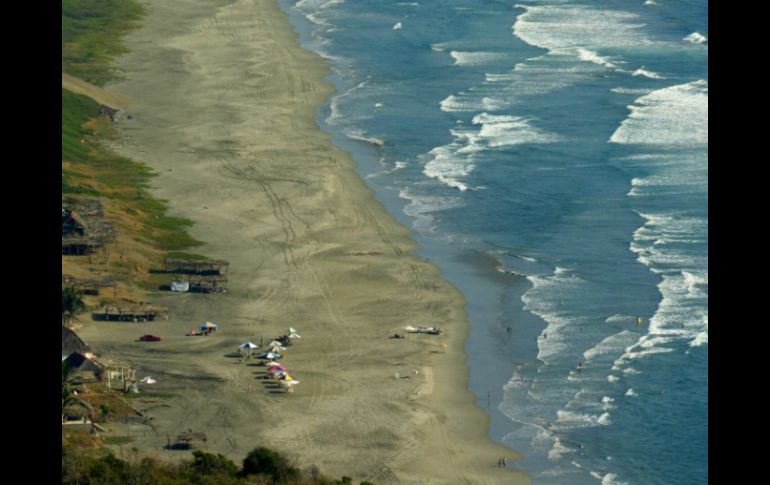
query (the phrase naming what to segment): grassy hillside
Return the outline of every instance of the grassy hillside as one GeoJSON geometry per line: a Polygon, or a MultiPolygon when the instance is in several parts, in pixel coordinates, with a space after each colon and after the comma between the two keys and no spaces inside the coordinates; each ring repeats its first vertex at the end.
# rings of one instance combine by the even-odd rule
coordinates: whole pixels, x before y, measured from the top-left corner
{"type": "Polygon", "coordinates": [[[144,13],[144,8],[136,0],[62,0],[62,67],[64,71],[98,86],[102,86],[108,81],[116,77],[117,73],[110,62],[117,56],[127,51],[122,41],[122,36],[135,26],[144,13]]]}

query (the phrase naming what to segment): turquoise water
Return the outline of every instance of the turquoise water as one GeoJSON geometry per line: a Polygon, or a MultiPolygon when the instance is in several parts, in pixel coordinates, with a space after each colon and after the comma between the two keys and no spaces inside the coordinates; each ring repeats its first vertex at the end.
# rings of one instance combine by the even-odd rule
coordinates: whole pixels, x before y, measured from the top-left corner
{"type": "Polygon", "coordinates": [[[439,265],[445,277],[466,295],[471,328],[466,346],[472,391],[490,416],[490,437],[524,454],[522,460],[509,464],[526,470],[537,484],[686,484],[707,482],[708,346],[708,13],[706,1],[524,1],[520,3],[472,0],[402,2],[363,0],[279,0],[305,45],[328,59],[337,91],[318,112],[318,124],[359,163],[359,172],[398,221],[412,228],[422,256],[439,265]]]}

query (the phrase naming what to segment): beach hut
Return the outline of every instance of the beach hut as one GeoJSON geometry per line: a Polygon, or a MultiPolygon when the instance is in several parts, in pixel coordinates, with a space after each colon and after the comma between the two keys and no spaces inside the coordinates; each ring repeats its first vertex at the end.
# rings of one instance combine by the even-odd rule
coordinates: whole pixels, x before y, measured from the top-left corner
{"type": "Polygon", "coordinates": [[[84,341],[78,337],[76,333],[62,324],[62,353],[70,354],[74,352],[77,352],[85,355],[90,352],[90,349],[84,341]]]}

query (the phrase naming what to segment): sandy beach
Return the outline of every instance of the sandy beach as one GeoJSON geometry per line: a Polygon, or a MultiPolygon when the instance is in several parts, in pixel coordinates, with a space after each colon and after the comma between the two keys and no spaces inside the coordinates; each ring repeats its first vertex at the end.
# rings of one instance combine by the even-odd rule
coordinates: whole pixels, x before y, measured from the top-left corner
{"type": "Polygon", "coordinates": [[[152,302],[171,308],[171,319],[147,323],[88,322],[78,333],[103,357],[133,362],[142,378],[148,374],[159,381],[149,390],[174,396],[167,399],[133,400],[151,416],[154,428],[134,429],[132,444],[142,452],[171,459],[190,456],[187,452],[162,450],[167,438],[189,429],[207,433],[206,451],[222,453],[239,463],[255,446],[266,445],[283,452],[302,469],[315,465],[330,477],[348,476],[377,483],[529,483],[525,474],[515,470],[514,453],[489,439],[487,418],[467,386],[468,374],[463,346],[469,328],[462,295],[440,277],[437,267],[409,254],[416,248],[407,228],[398,225],[355,172],[355,161],[334,146],[314,121],[315,110],[332,92],[325,60],[301,48],[276,0],[151,0],[142,26],[126,36],[129,53],[116,61],[125,79],[106,88],[128,100],[115,125],[122,136],[115,150],[157,170],[153,194],[170,201],[172,214],[195,220],[192,236],[208,243],[195,251],[230,262],[227,293],[210,295],[158,293],[152,302]],[[265,386],[255,360],[241,361],[232,355],[243,340],[259,343],[285,333],[290,325],[303,336],[280,360],[301,383],[291,395],[265,386]],[[438,326],[445,330],[440,336],[411,334],[405,339],[388,338],[408,325],[438,326]],[[206,321],[218,322],[221,331],[211,337],[187,337],[187,330],[206,321]],[[163,336],[161,343],[136,342],[144,332],[163,336]],[[509,458],[508,468],[496,467],[498,458],[509,458]]]}

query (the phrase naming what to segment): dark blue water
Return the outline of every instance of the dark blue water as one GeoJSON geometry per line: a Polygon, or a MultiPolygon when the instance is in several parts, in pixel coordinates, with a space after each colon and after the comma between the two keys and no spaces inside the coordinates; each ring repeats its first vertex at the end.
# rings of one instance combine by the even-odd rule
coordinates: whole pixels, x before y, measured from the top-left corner
{"type": "Polygon", "coordinates": [[[472,391],[490,416],[490,436],[524,454],[513,466],[525,469],[537,484],[686,484],[707,482],[708,241],[708,90],[707,1],[524,1],[519,4],[490,0],[456,0],[403,2],[376,0],[279,0],[305,45],[329,59],[337,92],[318,112],[318,122],[359,164],[359,172],[397,219],[411,228],[422,248],[418,254],[434,262],[467,299],[471,330],[466,346],[472,391]]]}

